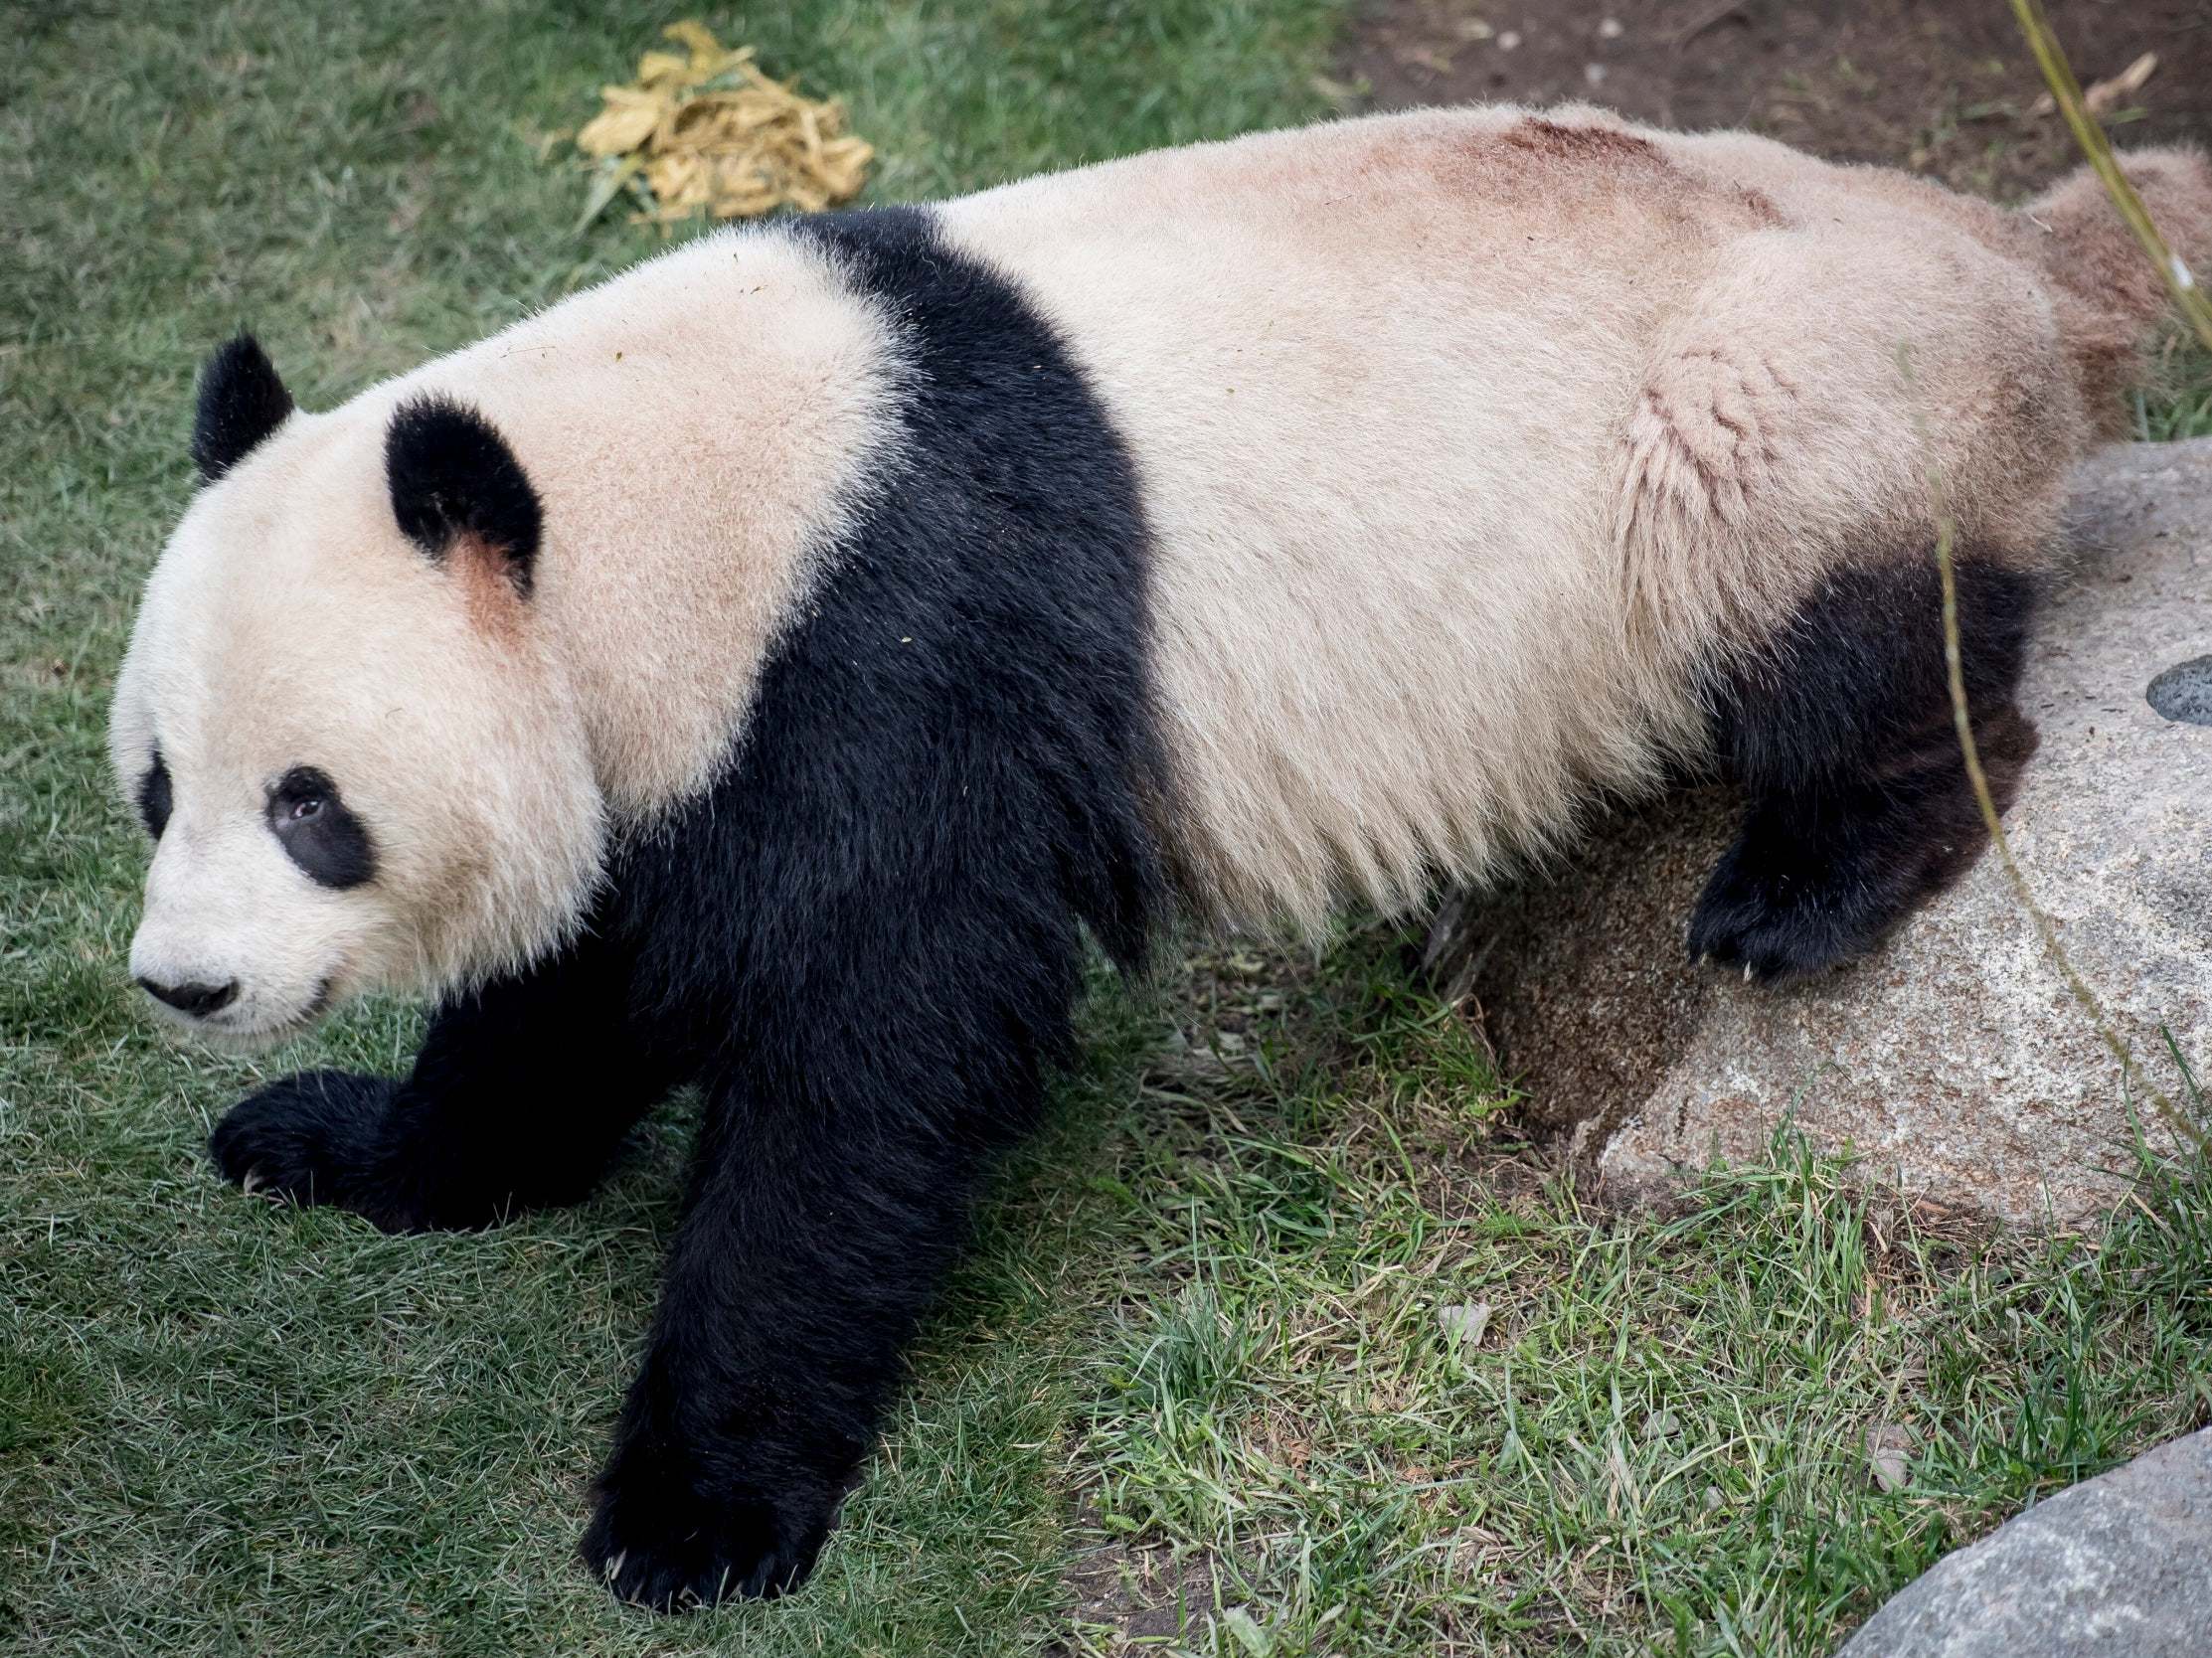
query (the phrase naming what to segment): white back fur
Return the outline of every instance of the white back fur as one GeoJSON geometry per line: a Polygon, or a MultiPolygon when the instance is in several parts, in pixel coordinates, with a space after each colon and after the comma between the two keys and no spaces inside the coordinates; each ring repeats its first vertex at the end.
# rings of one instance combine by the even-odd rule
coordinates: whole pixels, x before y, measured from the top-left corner
{"type": "MultiPolygon", "coordinates": [[[[1826,569],[1930,556],[1933,465],[1977,553],[2033,565],[2051,559],[2066,464],[2095,434],[2056,314],[2045,234],[2031,220],[1885,170],[1833,166],[1748,134],[1685,136],[1631,127],[1601,110],[1480,107],[1391,115],[1149,155],[1005,186],[944,210],[957,241],[1019,278],[1062,329],[1133,445],[1158,546],[1155,618],[1161,698],[1198,884],[1228,914],[1319,920],[1348,883],[1386,909],[1416,899],[1440,873],[1482,874],[1504,853],[1554,845],[1596,786],[1632,792],[1702,733],[1693,666],[1780,624],[1826,569]]],[[[2194,168],[2184,207],[2212,197],[2202,159],[2164,155],[2144,164],[2194,168]]]]}

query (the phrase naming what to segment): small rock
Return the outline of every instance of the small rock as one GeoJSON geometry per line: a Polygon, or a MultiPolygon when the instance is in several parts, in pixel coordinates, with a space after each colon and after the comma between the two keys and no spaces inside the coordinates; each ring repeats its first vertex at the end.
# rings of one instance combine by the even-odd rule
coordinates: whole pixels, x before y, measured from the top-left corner
{"type": "Polygon", "coordinates": [[[1517,48],[1521,41],[1521,35],[1516,31],[1508,30],[1499,34],[1496,38],[1497,47],[1501,51],[1511,51],[1517,48]]]}
{"type": "Polygon", "coordinates": [[[1607,77],[1608,71],[1607,66],[1601,63],[1591,62],[1584,65],[1584,74],[1587,83],[1595,86],[1603,83],[1607,77]]]}
{"type": "Polygon", "coordinates": [[[1870,1427],[1865,1436],[1871,1474],[1876,1485],[1885,1492],[1893,1493],[1902,1489],[1910,1482],[1910,1458],[1916,1442],[1912,1431],[1902,1424],[1882,1423],[1870,1427]]]}
{"type": "Polygon", "coordinates": [[[2202,726],[2212,726],[2212,655],[2194,657],[2166,669],[2155,676],[2146,688],[2146,702],[2164,719],[2202,726]]]}
{"type": "Polygon", "coordinates": [[[1448,1305],[1438,1308],[1438,1320],[1445,1333],[1455,1342],[1471,1346],[1480,1343],[1491,1314],[1490,1304],[1485,1300],[1473,1303],[1448,1305]]]}
{"type": "Polygon", "coordinates": [[[1601,38],[1611,40],[1619,38],[1624,32],[1624,27],[1618,19],[1610,16],[1603,19],[1599,26],[1598,33],[1601,38]]]}
{"type": "Polygon", "coordinates": [[[2203,1658],[2212,1626],[2212,1571],[2207,1570],[2207,1542],[2212,1539],[2212,1428],[2149,1451],[2125,1467],[2045,1499],[1980,1542],[1948,1557],[1889,1601],[1844,1647],[1840,1658],[2203,1658]]]}
{"type": "Polygon", "coordinates": [[[1498,1536],[1470,1523],[1446,1534],[1445,1539],[1449,1565],[1454,1574],[1463,1577],[1473,1576],[1480,1573],[1499,1546],[1498,1536]]]}
{"type": "Polygon", "coordinates": [[[1648,1440],[1674,1437],[1680,1430],[1680,1421],[1673,1412],[1664,1409],[1655,1411],[1647,1415],[1642,1425],[1642,1436],[1648,1440]]]}

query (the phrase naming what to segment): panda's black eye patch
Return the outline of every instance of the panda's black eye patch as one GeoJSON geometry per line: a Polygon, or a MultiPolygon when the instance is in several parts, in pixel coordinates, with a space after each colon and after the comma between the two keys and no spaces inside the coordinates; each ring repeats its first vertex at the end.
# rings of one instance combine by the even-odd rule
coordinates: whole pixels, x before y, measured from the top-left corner
{"type": "Polygon", "coordinates": [[[340,891],[367,883],[376,875],[375,847],[365,825],[344,803],[332,778],[315,766],[295,766],[269,789],[267,820],[288,855],[311,880],[340,891]]]}
{"type": "Polygon", "coordinates": [[[136,801],[141,818],[150,836],[158,842],[173,811],[173,781],[157,748],[148,768],[140,780],[136,801]]]}

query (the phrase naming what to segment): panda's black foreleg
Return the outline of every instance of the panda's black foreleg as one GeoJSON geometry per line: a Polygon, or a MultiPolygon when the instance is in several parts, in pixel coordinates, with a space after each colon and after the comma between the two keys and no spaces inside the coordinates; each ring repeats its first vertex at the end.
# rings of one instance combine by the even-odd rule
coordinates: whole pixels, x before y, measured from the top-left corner
{"type": "Polygon", "coordinates": [[[933,1113],[931,1080],[903,1076],[912,1064],[949,1063],[963,1081],[1004,1084],[1012,1118],[1026,1118],[1035,1101],[1033,1078],[977,1076],[951,1045],[909,1030],[876,1037],[904,1053],[821,1058],[801,1074],[752,1067],[712,1087],[645,1358],[630,1390],[582,1550],[588,1565],[620,1598],[662,1609],[784,1592],[808,1574],[903,1372],[902,1352],[968,1233],[972,1205],[1002,1134],[933,1113]]]}
{"type": "MultiPolygon", "coordinates": [[[[1770,645],[1735,664],[1715,687],[1715,736],[1722,768],[1745,786],[1750,801],[1741,832],[1711,876],[1688,927],[1689,953],[1761,980],[1783,980],[1833,967],[1868,950],[1918,904],[1968,868],[1988,838],[1962,763],[1953,719],[1942,631],[1940,580],[1932,554],[1913,564],[1832,576],[1770,645]]],[[[2012,702],[2038,596],[2035,579],[1997,562],[1963,557],[1957,564],[1962,675],[1982,759],[2000,809],[2008,803],[2035,745],[2034,730],[2012,702]]]]}
{"type": "Polygon", "coordinates": [[[590,1192],[632,1124],[673,1082],[627,1026],[622,965],[604,944],[586,940],[538,965],[448,1001],[436,1009],[411,1075],[403,1079],[317,1070],[284,1078],[233,1106],[211,1136],[211,1151],[226,1177],[255,1192],[351,1209],[388,1231],[485,1227],[519,1210],[577,1202],[590,1192]]]}
{"type": "Polygon", "coordinates": [[[629,874],[623,896],[653,940],[642,953],[640,1000],[670,1010],[677,1031],[723,1031],[699,1077],[706,1102],[646,1353],[631,1385],[582,1547],[587,1566],[623,1599],[663,1609],[786,1591],[808,1573],[903,1376],[903,1352],[969,1235],[972,1210],[998,1154],[1036,1123],[1046,1068],[1072,1049],[1071,1016],[1084,981],[1082,938],[1050,841],[1012,786],[962,788],[958,774],[901,819],[880,804],[843,847],[812,834],[783,840],[730,812],[735,847],[785,862],[782,883],[744,870],[727,881],[746,901],[717,911],[680,901],[698,875],[672,852],[629,874]],[[862,829],[894,841],[862,858],[862,829]],[[735,937],[716,945],[716,915],[735,937]]]}

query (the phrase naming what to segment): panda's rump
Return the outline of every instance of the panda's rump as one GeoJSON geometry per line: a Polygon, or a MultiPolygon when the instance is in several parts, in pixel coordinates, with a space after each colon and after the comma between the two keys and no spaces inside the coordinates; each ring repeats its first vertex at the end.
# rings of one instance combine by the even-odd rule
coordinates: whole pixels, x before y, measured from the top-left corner
{"type": "Polygon", "coordinates": [[[1964,540],[2031,573],[2052,560],[2066,462],[2083,447],[2089,428],[2042,294],[2027,268],[1939,224],[1915,224],[1909,243],[1881,226],[1818,224],[1753,236],[1666,321],[1639,376],[1613,465],[1610,539],[1632,637],[1666,663],[1686,663],[1770,637],[1834,570],[1928,555],[1941,498],[1964,540]]]}

